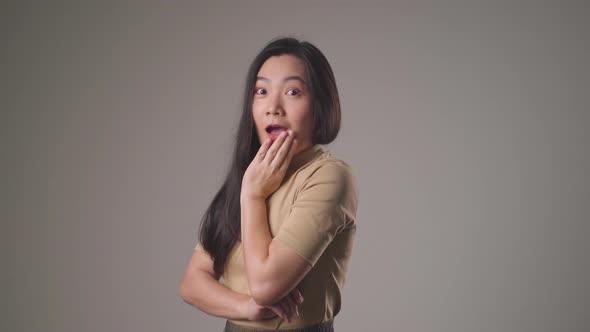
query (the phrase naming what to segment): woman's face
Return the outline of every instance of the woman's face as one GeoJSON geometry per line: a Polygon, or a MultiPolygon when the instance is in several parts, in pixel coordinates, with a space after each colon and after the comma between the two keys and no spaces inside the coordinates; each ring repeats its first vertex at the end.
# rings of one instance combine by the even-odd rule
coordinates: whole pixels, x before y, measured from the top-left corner
{"type": "Polygon", "coordinates": [[[311,99],[306,81],[304,62],[292,55],[281,55],[268,58],[261,67],[258,73],[254,91],[252,110],[257,133],[260,144],[270,137],[274,141],[280,132],[286,129],[292,129],[298,142],[296,153],[312,145],[313,120],[311,110],[311,99]],[[278,129],[270,130],[269,126],[278,125],[278,129]]]}

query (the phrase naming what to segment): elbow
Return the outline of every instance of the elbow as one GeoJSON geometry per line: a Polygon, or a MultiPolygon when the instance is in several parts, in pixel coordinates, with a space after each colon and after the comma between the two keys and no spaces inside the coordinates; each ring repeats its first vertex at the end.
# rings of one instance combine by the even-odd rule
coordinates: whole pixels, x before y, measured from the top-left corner
{"type": "Polygon", "coordinates": [[[188,292],[186,288],[185,282],[183,280],[180,285],[179,292],[180,296],[185,303],[190,304],[189,301],[190,301],[189,298],[188,292]]]}
{"type": "Polygon", "coordinates": [[[250,288],[250,294],[252,298],[258,305],[265,306],[269,306],[279,302],[280,298],[279,299],[280,294],[277,290],[272,284],[267,282],[268,283],[253,283],[250,288]]]}
{"type": "Polygon", "coordinates": [[[180,296],[185,303],[188,304],[193,305],[194,302],[190,286],[190,283],[185,279],[180,283],[179,292],[180,296]]]}
{"type": "Polygon", "coordinates": [[[274,304],[278,302],[278,300],[276,300],[270,295],[266,292],[258,291],[252,291],[251,294],[252,298],[256,304],[260,305],[261,306],[269,306],[274,304]]]}

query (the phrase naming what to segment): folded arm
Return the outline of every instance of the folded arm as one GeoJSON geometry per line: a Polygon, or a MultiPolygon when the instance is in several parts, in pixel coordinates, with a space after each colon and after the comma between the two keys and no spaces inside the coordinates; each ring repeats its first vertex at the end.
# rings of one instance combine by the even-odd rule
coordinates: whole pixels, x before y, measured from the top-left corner
{"type": "Polygon", "coordinates": [[[241,231],[246,270],[252,296],[256,302],[263,305],[277,300],[294,288],[308,273],[337,234],[354,221],[357,207],[357,192],[355,180],[348,165],[340,162],[331,162],[319,167],[300,190],[287,218],[283,221],[279,231],[273,238],[268,227],[266,200],[241,194],[241,231]]]}
{"type": "Polygon", "coordinates": [[[272,239],[268,224],[266,203],[264,199],[241,196],[242,241],[246,271],[252,297],[259,305],[267,305],[276,302],[294,289],[303,278],[311,270],[311,264],[290,248],[272,239]]]}
{"type": "Polygon", "coordinates": [[[245,308],[250,298],[250,296],[233,291],[219,283],[220,276],[215,274],[213,266],[213,260],[204,250],[197,248],[194,252],[187,268],[180,286],[180,294],[184,302],[193,306],[208,314],[228,319],[248,319],[245,308]]]}

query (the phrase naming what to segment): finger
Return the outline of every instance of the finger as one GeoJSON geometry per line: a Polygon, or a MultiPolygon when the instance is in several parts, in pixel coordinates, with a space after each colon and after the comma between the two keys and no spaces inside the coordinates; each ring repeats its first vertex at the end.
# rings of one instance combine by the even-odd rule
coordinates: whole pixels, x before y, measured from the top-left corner
{"type": "Polygon", "coordinates": [[[257,155],[257,157],[259,160],[263,160],[267,153],[269,148],[270,148],[272,141],[270,138],[267,138],[262,144],[259,149],[257,155]]]}
{"type": "Polygon", "coordinates": [[[269,308],[275,312],[279,316],[284,319],[286,319],[286,314],[284,310],[280,304],[276,304],[269,307],[269,308]]]}
{"type": "Polygon", "coordinates": [[[274,166],[276,168],[284,168],[283,165],[284,165],[292,146],[292,144],[294,137],[294,133],[290,130],[289,130],[286,136],[275,157],[271,163],[271,166],[274,166]]]}
{"type": "Polygon", "coordinates": [[[292,297],[292,298],[296,304],[300,304],[303,302],[303,298],[300,292],[296,287],[290,294],[292,297]]]}
{"type": "Polygon", "coordinates": [[[297,148],[298,142],[294,137],[290,147],[285,159],[281,165],[279,169],[281,171],[286,170],[289,166],[295,154],[297,148]]]}
{"type": "Polygon", "coordinates": [[[292,314],[291,310],[291,306],[288,300],[288,298],[281,300],[280,304],[283,309],[284,310],[287,321],[290,322],[292,314]]]}
{"type": "Polygon", "coordinates": [[[290,296],[288,296],[286,297],[286,301],[289,305],[290,313],[289,321],[290,321],[297,316],[297,306],[296,304],[290,296]]]}
{"type": "Polygon", "coordinates": [[[272,162],[279,149],[284,141],[287,135],[287,131],[284,131],[280,133],[280,134],[274,141],[269,148],[264,158],[264,162],[268,165],[272,162]]]}
{"type": "Polygon", "coordinates": [[[294,314],[294,309],[292,304],[291,303],[290,298],[289,296],[285,296],[280,302],[281,305],[285,310],[287,318],[287,321],[290,322],[294,314]]]}

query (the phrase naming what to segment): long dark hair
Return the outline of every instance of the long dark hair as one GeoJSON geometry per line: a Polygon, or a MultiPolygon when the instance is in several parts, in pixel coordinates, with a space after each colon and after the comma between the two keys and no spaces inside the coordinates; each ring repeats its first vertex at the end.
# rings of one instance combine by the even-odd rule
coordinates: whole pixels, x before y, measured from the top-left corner
{"type": "Polygon", "coordinates": [[[242,180],[244,174],[260,147],[252,114],[252,104],[256,78],[260,68],[269,57],[287,54],[295,56],[304,62],[306,76],[312,101],[313,129],[312,144],[328,144],[336,138],[340,129],[341,113],[339,98],[335,79],[330,65],[326,58],[318,48],[306,41],[300,41],[292,37],[277,37],[269,42],[256,56],[250,66],[247,74],[243,99],[243,108],[237,134],[235,138],[235,147],[231,164],[228,170],[227,177],[206,211],[202,220],[199,235],[199,240],[203,247],[214,260],[214,270],[219,276],[223,273],[226,261],[230,252],[237,241],[241,239],[240,197],[242,180]]]}

